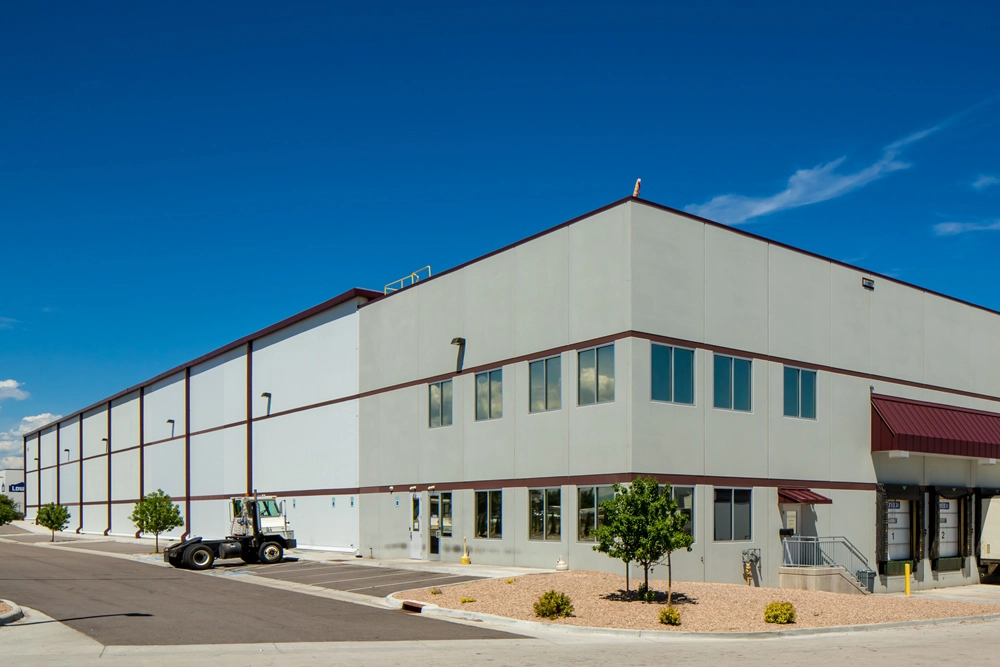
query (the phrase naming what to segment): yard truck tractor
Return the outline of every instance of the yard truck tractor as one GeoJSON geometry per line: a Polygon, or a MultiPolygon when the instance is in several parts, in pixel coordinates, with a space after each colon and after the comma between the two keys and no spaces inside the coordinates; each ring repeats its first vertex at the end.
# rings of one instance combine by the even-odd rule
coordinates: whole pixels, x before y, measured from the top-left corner
{"type": "Polygon", "coordinates": [[[216,559],[239,558],[246,563],[274,564],[282,561],[285,549],[294,548],[296,544],[293,531],[288,529],[288,522],[284,512],[284,503],[273,496],[260,496],[256,494],[252,496],[234,497],[230,499],[230,534],[223,539],[207,540],[201,537],[193,537],[166,547],[163,552],[164,561],[175,567],[197,570],[206,570],[212,567],[216,559]]]}

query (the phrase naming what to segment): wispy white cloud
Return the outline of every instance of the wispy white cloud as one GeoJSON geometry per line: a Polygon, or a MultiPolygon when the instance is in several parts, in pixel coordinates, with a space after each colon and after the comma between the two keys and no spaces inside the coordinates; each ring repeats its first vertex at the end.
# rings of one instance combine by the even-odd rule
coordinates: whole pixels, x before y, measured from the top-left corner
{"type": "Polygon", "coordinates": [[[17,426],[10,430],[0,432],[0,468],[23,468],[23,445],[22,436],[34,430],[59,419],[62,416],[50,413],[42,414],[24,417],[17,426]]]}
{"type": "Polygon", "coordinates": [[[704,204],[694,204],[686,207],[687,211],[725,224],[736,225],[771,213],[800,207],[832,199],[846,194],[884,177],[891,173],[909,168],[910,164],[899,159],[905,149],[943,128],[950,120],[938,125],[915,133],[885,146],[879,159],[864,168],[843,174],[839,169],[846,160],[846,155],[809,169],[798,170],[789,179],[785,189],[771,196],[751,197],[735,194],[718,195],[704,204]]]}
{"type": "Polygon", "coordinates": [[[1000,231],[1000,219],[995,221],[982,223],[956,222],[945,222],[934,225],[933,230],[936,235],[941,236],[952,236],[971,232],[986,231],[1000,231]]]}
{"type": "Polygon", "coordinates": [[[8,399],[23,400],[29,397],[29,393],[20,388],[24,384],[10,378],[6,380],[0,380],[0,400],[8,399]]]}
{"type": "Polygon", "coordinates": [[[974,189],[981,190],[1000,184],[1000,178],[992,175],[980,174],[976,180],[971,184],[974,189]]]}
{"type": "Polygon", "coordinates": [[[0,330],[9,329],[13,329],[15,325],[19,323],[19,321],[15,319],[6,317],[0,317],[0,330]]]}

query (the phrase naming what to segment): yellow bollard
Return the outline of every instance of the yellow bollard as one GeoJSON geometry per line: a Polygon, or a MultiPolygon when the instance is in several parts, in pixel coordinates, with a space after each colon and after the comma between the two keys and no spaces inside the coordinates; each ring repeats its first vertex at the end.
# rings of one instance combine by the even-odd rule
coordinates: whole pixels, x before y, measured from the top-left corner
{"type": "Polygon", "coordinates": [[[910,580],[911,574],[911,567],[909,563],[904,564],[905,586],[905,595],[910,597],[911,591],[911,584],[910,580]]]}
{"type": "Polygon", "coordinates": [[[460,564],[467,565],[472,564],[468,553],[467,546],[467,542],[465,537],[463,537],[463,555],[460,560],[460,564]]]}

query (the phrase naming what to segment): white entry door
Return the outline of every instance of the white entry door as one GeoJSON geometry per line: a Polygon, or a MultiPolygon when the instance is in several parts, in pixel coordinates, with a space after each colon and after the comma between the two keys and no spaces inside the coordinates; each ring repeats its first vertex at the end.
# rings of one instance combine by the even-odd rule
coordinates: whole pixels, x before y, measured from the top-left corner
{"type": "Polygon", "coordinates": [[[411,519],[409,535],[409,557],[412,559],[422,559],[421,518],[421,499],[419,494],[413,493],[411,499],[411,519]]]}

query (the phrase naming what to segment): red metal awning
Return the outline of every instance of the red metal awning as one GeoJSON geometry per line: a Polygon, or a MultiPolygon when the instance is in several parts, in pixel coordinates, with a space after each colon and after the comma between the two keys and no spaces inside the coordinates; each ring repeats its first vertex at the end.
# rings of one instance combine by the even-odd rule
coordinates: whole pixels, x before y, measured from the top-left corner
{"type": "Polygon", "coordinates": [[[783,503],[794,504],[832,504],[833,500],[809,489],[799,488],[778,488],[778,500],[779,504],[783,503]]]}
{"type": "Polygon", "coordinates": [[[1000,458],[1000,414],[881,395],[873,394],[871,398],[872,404],[872,451],[900,450],[920,453],[981,458],[1000,458]]]}

